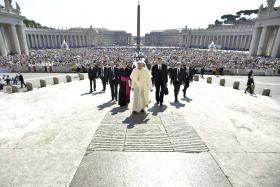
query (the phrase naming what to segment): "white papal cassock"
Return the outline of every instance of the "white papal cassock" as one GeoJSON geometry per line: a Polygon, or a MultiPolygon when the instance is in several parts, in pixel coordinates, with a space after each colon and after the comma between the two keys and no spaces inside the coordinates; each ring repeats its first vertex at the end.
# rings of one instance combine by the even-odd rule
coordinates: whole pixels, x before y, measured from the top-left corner
{"type": "Polygon", "coordinates": [[[151,74],[149,70],[145,68],[140,69],[136,68],[132,71],[131,77],[132,85],[132,89],[134,90],[133,109],[132,111],[139,112],[149,105],[150,101],[149,94],[150,90],[152,90],[152,87],[151,74]]]}

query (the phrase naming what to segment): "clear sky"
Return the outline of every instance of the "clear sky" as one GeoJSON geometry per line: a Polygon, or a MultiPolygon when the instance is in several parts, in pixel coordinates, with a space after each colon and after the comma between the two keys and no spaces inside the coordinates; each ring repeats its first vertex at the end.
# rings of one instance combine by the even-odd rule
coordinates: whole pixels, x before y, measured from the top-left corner
{"type": "MultiPolygon", "coordinates": [[[[97,28],[107,28],[113,30],[124,30],[134,35],[136,34],[137,0],[13,0],[13,3],[18,2],[21,7],[22,15],[26,16],[29,19],[35,20],[45,26],[52,27],[62,27],[66,28],[73,27],[82,27],[87,28],[91,25],[97,28]]],[[[185,27],[186,25],[190,28],[205,28],[223,15],[228,13],[235,14],[238,10],[251,9],[257,9],[263,3],[266,7],[266,0],[140,0],[141,8],[141,36],[153,30],[160,30],[185,27]]],[[[280,5],[279,0],[277,0],[277,5],[280,5]]],[[[4,0],[0,0],[2,5],[4,0]]]]}

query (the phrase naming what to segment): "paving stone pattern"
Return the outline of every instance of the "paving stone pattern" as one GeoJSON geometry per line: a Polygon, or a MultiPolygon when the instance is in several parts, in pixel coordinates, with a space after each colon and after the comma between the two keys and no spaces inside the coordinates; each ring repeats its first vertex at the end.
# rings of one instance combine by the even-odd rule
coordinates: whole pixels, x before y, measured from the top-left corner
{"type": "Polygon", "coordinates": [[[208,148],[199,136],[193,127],[189,126],[182,116],[173,113],[161,115],[152,115],[149,113],[140,113],[136,115],[131,115],[131,111],[123,109],[119,109],[122,111],[112,111],[106,114],[102,123],[97,130],[86,152],[101,151],[113,151],[136,152],[182,152],[186,153],[201,152],[207,152],[208,148]]]}

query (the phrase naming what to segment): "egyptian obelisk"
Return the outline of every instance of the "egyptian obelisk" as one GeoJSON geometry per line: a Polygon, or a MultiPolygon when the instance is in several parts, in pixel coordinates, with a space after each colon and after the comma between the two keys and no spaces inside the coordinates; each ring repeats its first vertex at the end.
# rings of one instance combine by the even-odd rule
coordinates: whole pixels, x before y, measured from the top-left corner
{"type": "Polygon", "coordinates": [[[140,51],[140,42],[141,38],[140,33],[140,2],[138,1],[137,16],[137,52],[139,55],[140,51]]]}

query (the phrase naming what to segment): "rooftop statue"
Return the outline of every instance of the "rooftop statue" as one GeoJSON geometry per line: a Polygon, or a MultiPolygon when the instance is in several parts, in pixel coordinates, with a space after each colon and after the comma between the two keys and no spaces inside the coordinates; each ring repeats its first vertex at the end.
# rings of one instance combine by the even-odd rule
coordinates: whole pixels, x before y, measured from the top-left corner
{"type": "Polygon", "coordinates": [[[21,9],[17,2],[16,3],[16,9],[19,15],[21,13],[21,9]]]}
{"type": "Polygon", "coordinates": [[[275,3],[276,0],[267,0],[267,5],[269,13],[270,12],[274,9],[275,3]]]}

